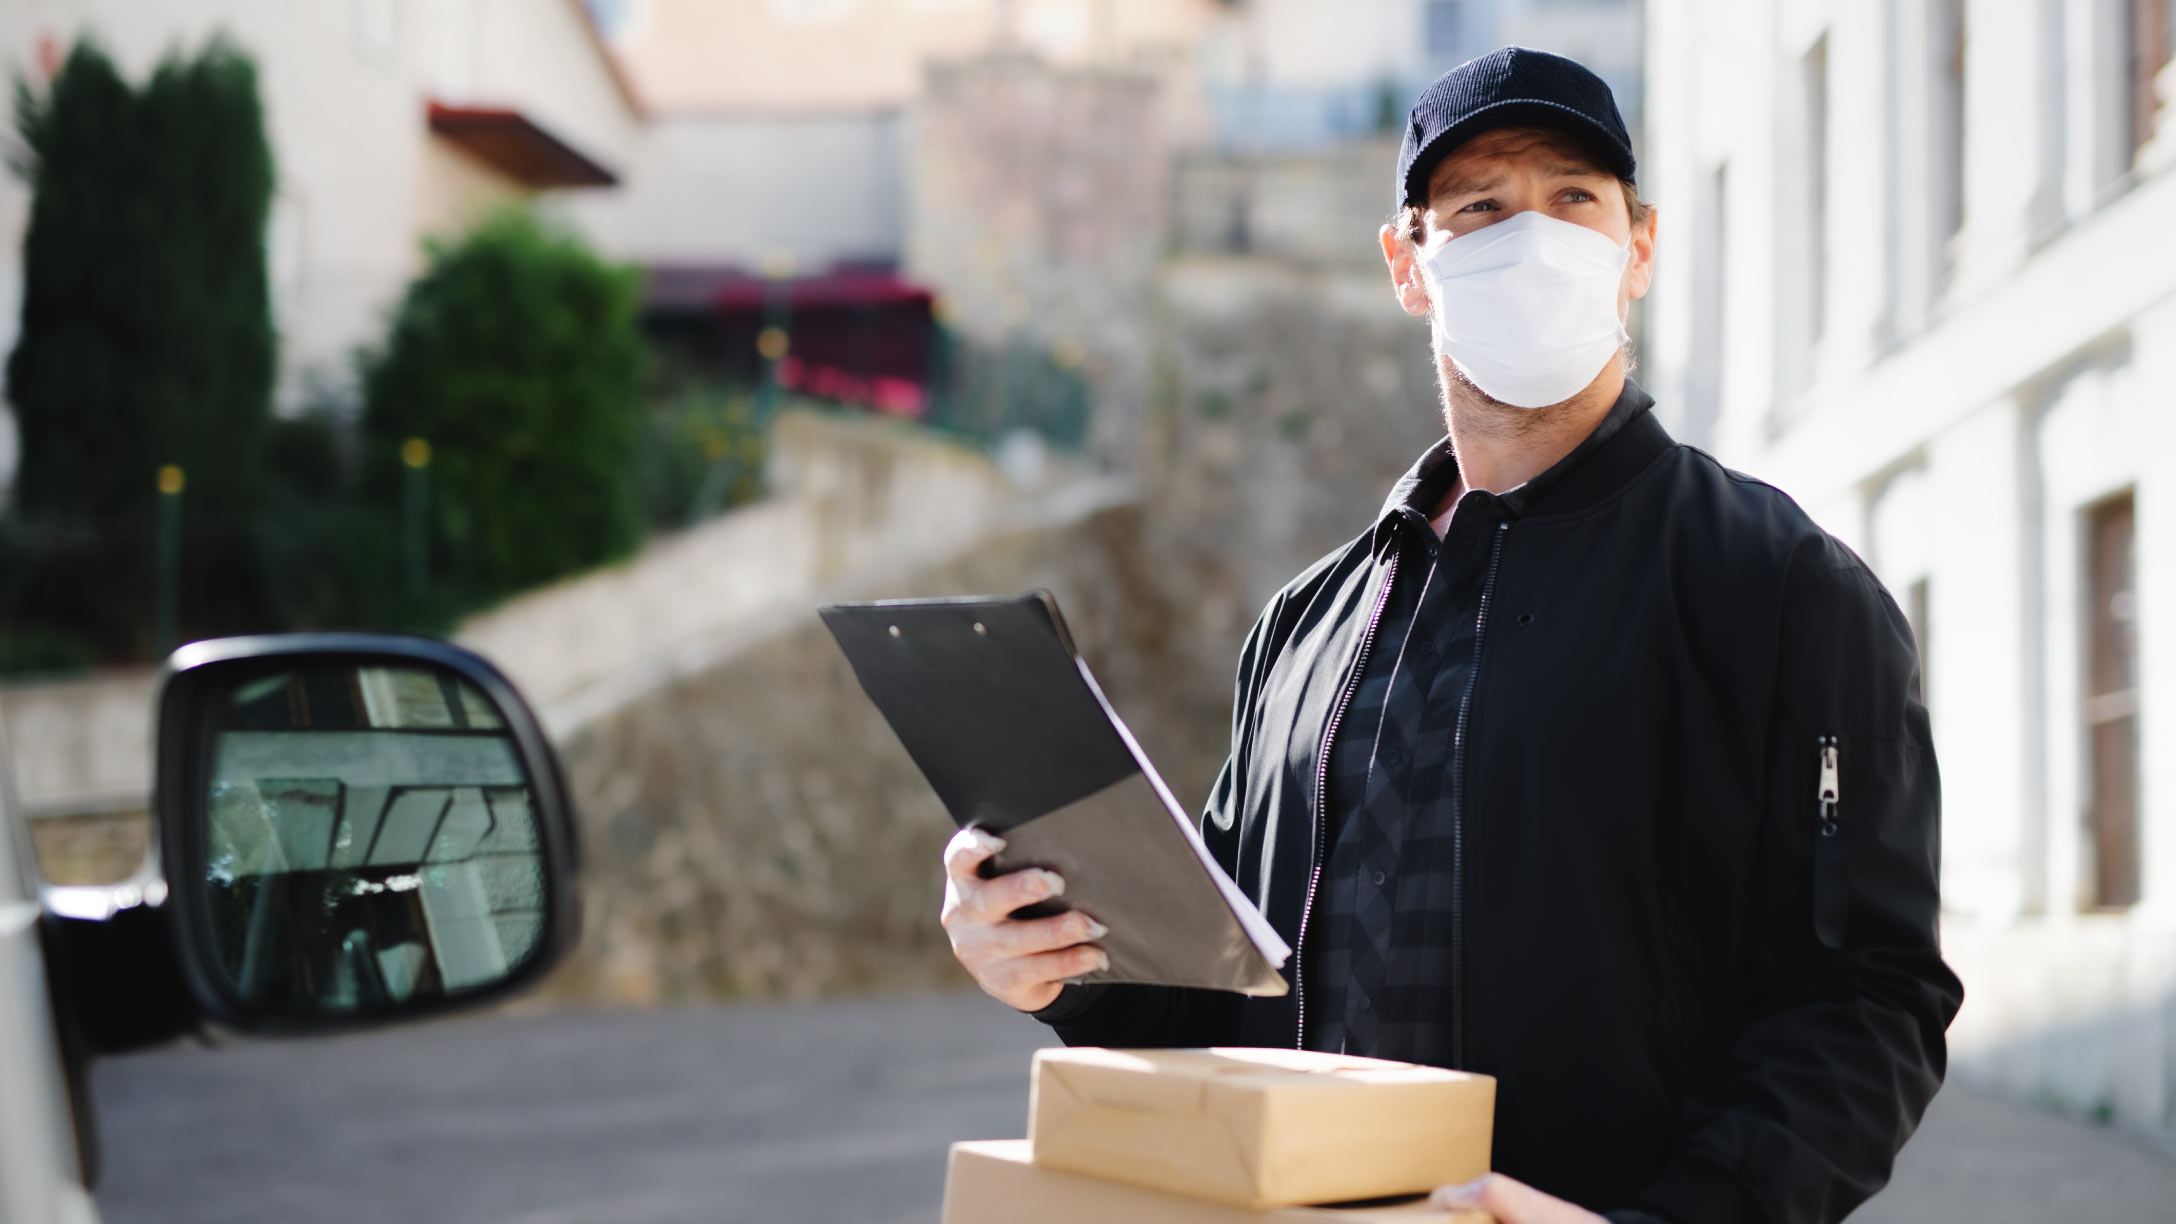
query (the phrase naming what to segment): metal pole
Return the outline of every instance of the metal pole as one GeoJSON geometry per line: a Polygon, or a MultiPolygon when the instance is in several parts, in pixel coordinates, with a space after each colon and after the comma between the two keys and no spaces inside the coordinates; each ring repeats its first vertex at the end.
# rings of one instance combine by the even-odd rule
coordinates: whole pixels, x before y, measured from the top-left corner
{"type": "MultiPolygon", "coordinates": [[[[780,253],[767,260],[764,271],[767,280],[764,322],[755,342],[761,364],[747,428],[761,433],[775,414],[783,393],[779,368],[791,350],[793,259],[780,253]]],[[[691,504],[688,523],[699,522],[723,510],[743,472],[745,460],[736,444],[742,440],[728,437],[713,442],[710,448],[711,464],[691,504]]]]}
{"type": "Polygon", "coordinates": [[[767,263],[765,273],[769,281],[766,294],[765,324],[758,336],[757,346],[763,365],[753,422],[755,428],[762,429],[775,413],[782,391],[779,368],[791,349],[793,261],[787,254],[774,255],[767,263]]]}
{"type": "Polygon", "coordinates": [[[402,444],[400,455],[405,469],[403,506],[404,574],[407,590],[412,594],[422,592],[427,580],[427,471],[432,459],[430,443],[419,437],[411,437],[402,444]]]}
{"type": "Polygon", "coordinates": [[[170,654],[177,644],[181,496],[186,483],[184,470],[179,465],[167,464],[157,472],[158,512],[156,555],[155,641],[159,655],[170,654]]]}

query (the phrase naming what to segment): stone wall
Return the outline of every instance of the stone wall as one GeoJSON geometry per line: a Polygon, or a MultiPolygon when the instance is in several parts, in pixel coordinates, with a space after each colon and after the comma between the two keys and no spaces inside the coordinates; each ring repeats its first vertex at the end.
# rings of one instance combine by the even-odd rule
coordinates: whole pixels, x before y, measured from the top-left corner
{"type": "Polygon", "coordinates": [[[1426,325],[1397,309],[1385,271],[1269,259],[1202,257],[1176,259],[1166,268],[1157,383],[1144,439],[1144,482],[1158,546],[1201,594],[1197,610],[1209,623],[1242,632],[1265,600],[1301,569],[1369,527],[1392,482],[1443,432],[1426,325]]]}
{"type": "Polygon", "coordinates": [[[115,668],[88,678],[0,685],[0,729],[16,797],[31,817],[139,811],[147,809],[152,777],[151,750],[157,671],[151,667],[115,668]]]}
{"type": "Polygon", "coordinates": [[[1164,94],[1157,73],[1129,68],[1057,65],[1016,50],[931,64],[914,111],[906,263],[909,275],[942,291],[946,320],[974,343],[1041,347],[1086,370],[1099,390],[1089,449],[1104,462],[1131,469],[1147,365],[1147,318],[1163,253],[1168,190],[1164,94]]]}
{"type": "Polygon", "coordinates": [[[589,720],[770,632],[812,603],[816,593],[847,577],[900,568],[952,554],[988,529],[988,521],[1021,495],[982,452],[928,432],[876,417],[797,410],[780,415],[769,430],[765,501],[651,542],[634,558],[516,598],[463,624],[458,640],[494,660],[517,682],[555,736],[568,734],[589,720]]]}
{"type": "Polygon", "coordinates": [[[1173,159],[1170,249],[1182,253],[1262,254],[1325,263],[1372,266],[1377,262],[1377,231],[1391,213],[1399,139],[1395,132],[1388,136],[1347,142],[1271,157],[1245,155],[1226,150],[1189,150],[1173,159]]]}
{"type": "MultiPolygon", "coordinates": [[[[942,888],[939,851],[953,829],[941,805],[869,701],[811,607],[791,629],[588,724],[561,745],[585,826],[587,928],[580,952],[546,987],[547,998],[639,1004],[723,996],[789,996],[965,984],[936,921],[942,888]]],[[[1224,753],[1232,655],[1188,651],[1168,585],[1145,566],[1143,511],[1121,500],[993,536],[955,560],[840,596],[899,597],[1053,590],[1085,657],[1184,805],[1199,807],[1224,753]]]]}

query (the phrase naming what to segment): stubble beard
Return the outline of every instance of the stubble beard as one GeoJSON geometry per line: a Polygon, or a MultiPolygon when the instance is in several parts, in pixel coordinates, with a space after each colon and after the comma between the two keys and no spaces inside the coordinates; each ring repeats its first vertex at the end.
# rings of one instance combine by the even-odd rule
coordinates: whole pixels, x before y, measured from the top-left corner
{"type": "MultiPolygon", "coordinates": [[[[1537,408],[1516,407],[1492,396],[1476,385],[1449,355],[1430,343],[1437,365],[1442,415],[1446,431],[1455,439],[1461,436],[1500,439],[1523,439],[1552,432],[1564,417],[1581,412],[1590,389],[1608,370],[1607,362],[1587,387],[1563,401],[1537,408]]],[[[1629,377],[1636,366],[1632,346],[1627,342],[1612,360],[1622,360],[1625,377],[1629,377]]]]}
{"type": "Polygon", "coordinates": [[[1448,354],[1437,351],[1436,356],[1443,421],[1446,431],[1453,437],[1485,437],[1497,439],[1523,439],[1548,432],[1557,418],[1566,413],[1585,391],[1563,402],[1538,408],[1522,408],[1497,399],[1478,387],[1448,354]]]}

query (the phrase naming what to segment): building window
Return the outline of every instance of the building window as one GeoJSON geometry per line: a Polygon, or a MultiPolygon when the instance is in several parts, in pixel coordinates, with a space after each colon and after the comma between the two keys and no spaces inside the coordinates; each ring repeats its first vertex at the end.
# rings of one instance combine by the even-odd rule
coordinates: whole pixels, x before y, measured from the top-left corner
{"type": "Polygon", "coordinates": [[[450,99],[465,99],[474,91],[478,41],[476,0],[440,0],[420,10],[427,17],[426,42],[429,86],[434,94],[450,99]]]}
{"type": "Polygon", "coordinates": [[[2162,105],[2156,91],[2156,79],[2170,57],[2171,9],[2173,0],[2126,0],[2128,47],[2126,66],[2128,102],[2128,151],[2133,155],[2152,138],[2157,114],[2162,105]]]}
{"type": "Polygon", "coordinates": [[[1931,283],[1937,298],[1952,276],[1954,239],[1963,226],[1963,189],[1965,169],[1966,0],[1936,0],[1931,9],[1933,25],[1930,42],[1933,52],[1930,177],[1929,183],[1931,283]]]}
{"type": "Polygon", "coordinates": [[[1805,166],[1807,261],[1808,324],[1806,333],[1810,346],[1818,343],[1823,335],[1827,302],[1826,283],[1828,274],[1827,229],[1829,102],[1828,36],[1824,33],[1807,53],[1801,65],[1805,112],[1805,166]]]}
{"type": "Polygon", "coordinates": [[[1712,447],[1721,412],[1724,359],[1728,349],[1727,304],[1728,163],[1716,167],[1703,186],[1692,239],[1692,344],[1688,366],[1685,440],[1696,446],[1712,447]]]}
{"type": "Polygon", "coordinates": [[[1922,576],[1907,587],[1904,610],[1912,632],[1918,656],[1918,671],[1919,693],[1922,704],[1932,706],[1929,701],[1930,617],[1930,578],[1922,576]]]}
{"type": "Polygon", "coordinates": [[[1460,48],[1462,0],[1428,0],[1424,10],[1423,44],[1427,54],[1433,60],[1441,61],[1456,56],[1460,48]]]}
{"type": "Polygon", "coordinates": [[[394,0],[354,0],[353,10],[355,46],[358,52],[373,62],[386,62],[397,53],[399,30],[394,0]]]}
{"type": "Polygon", "coordinates": [[[2134,576],[2134,498],[2127,490],[2086,510],[2086,672],[2084,726],[2089,767],[2087,829],[2091,850],[2088,905],[2097,909],[2125,908],[2139,901],[2140,875],[2138,721],[2138,623],[2134,576]]]}

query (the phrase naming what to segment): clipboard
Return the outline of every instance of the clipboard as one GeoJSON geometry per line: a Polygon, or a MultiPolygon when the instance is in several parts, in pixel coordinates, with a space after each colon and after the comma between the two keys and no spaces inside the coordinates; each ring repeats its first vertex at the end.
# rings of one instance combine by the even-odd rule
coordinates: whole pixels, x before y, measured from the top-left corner
{"type": "Polygon", "coordinates": [[[1138,983],[1217,989],[1258,996],[1283,996],[1289,988],[1280,970],[1292,950],[1219,866],[1080,658],[1052,595],[1039,591],[1012,598],[977,597],[827,605],[818,610],[860,682],[959,827],[979,827],[1005,838],[1007,848],[984,868],[993,875],[1033,866],[1054,870],[1067,881],[1065,895],[1023,916],[1080,908],[1110,929],[1102,941],[1111,965],[1080,981],[1138,983]]]}

